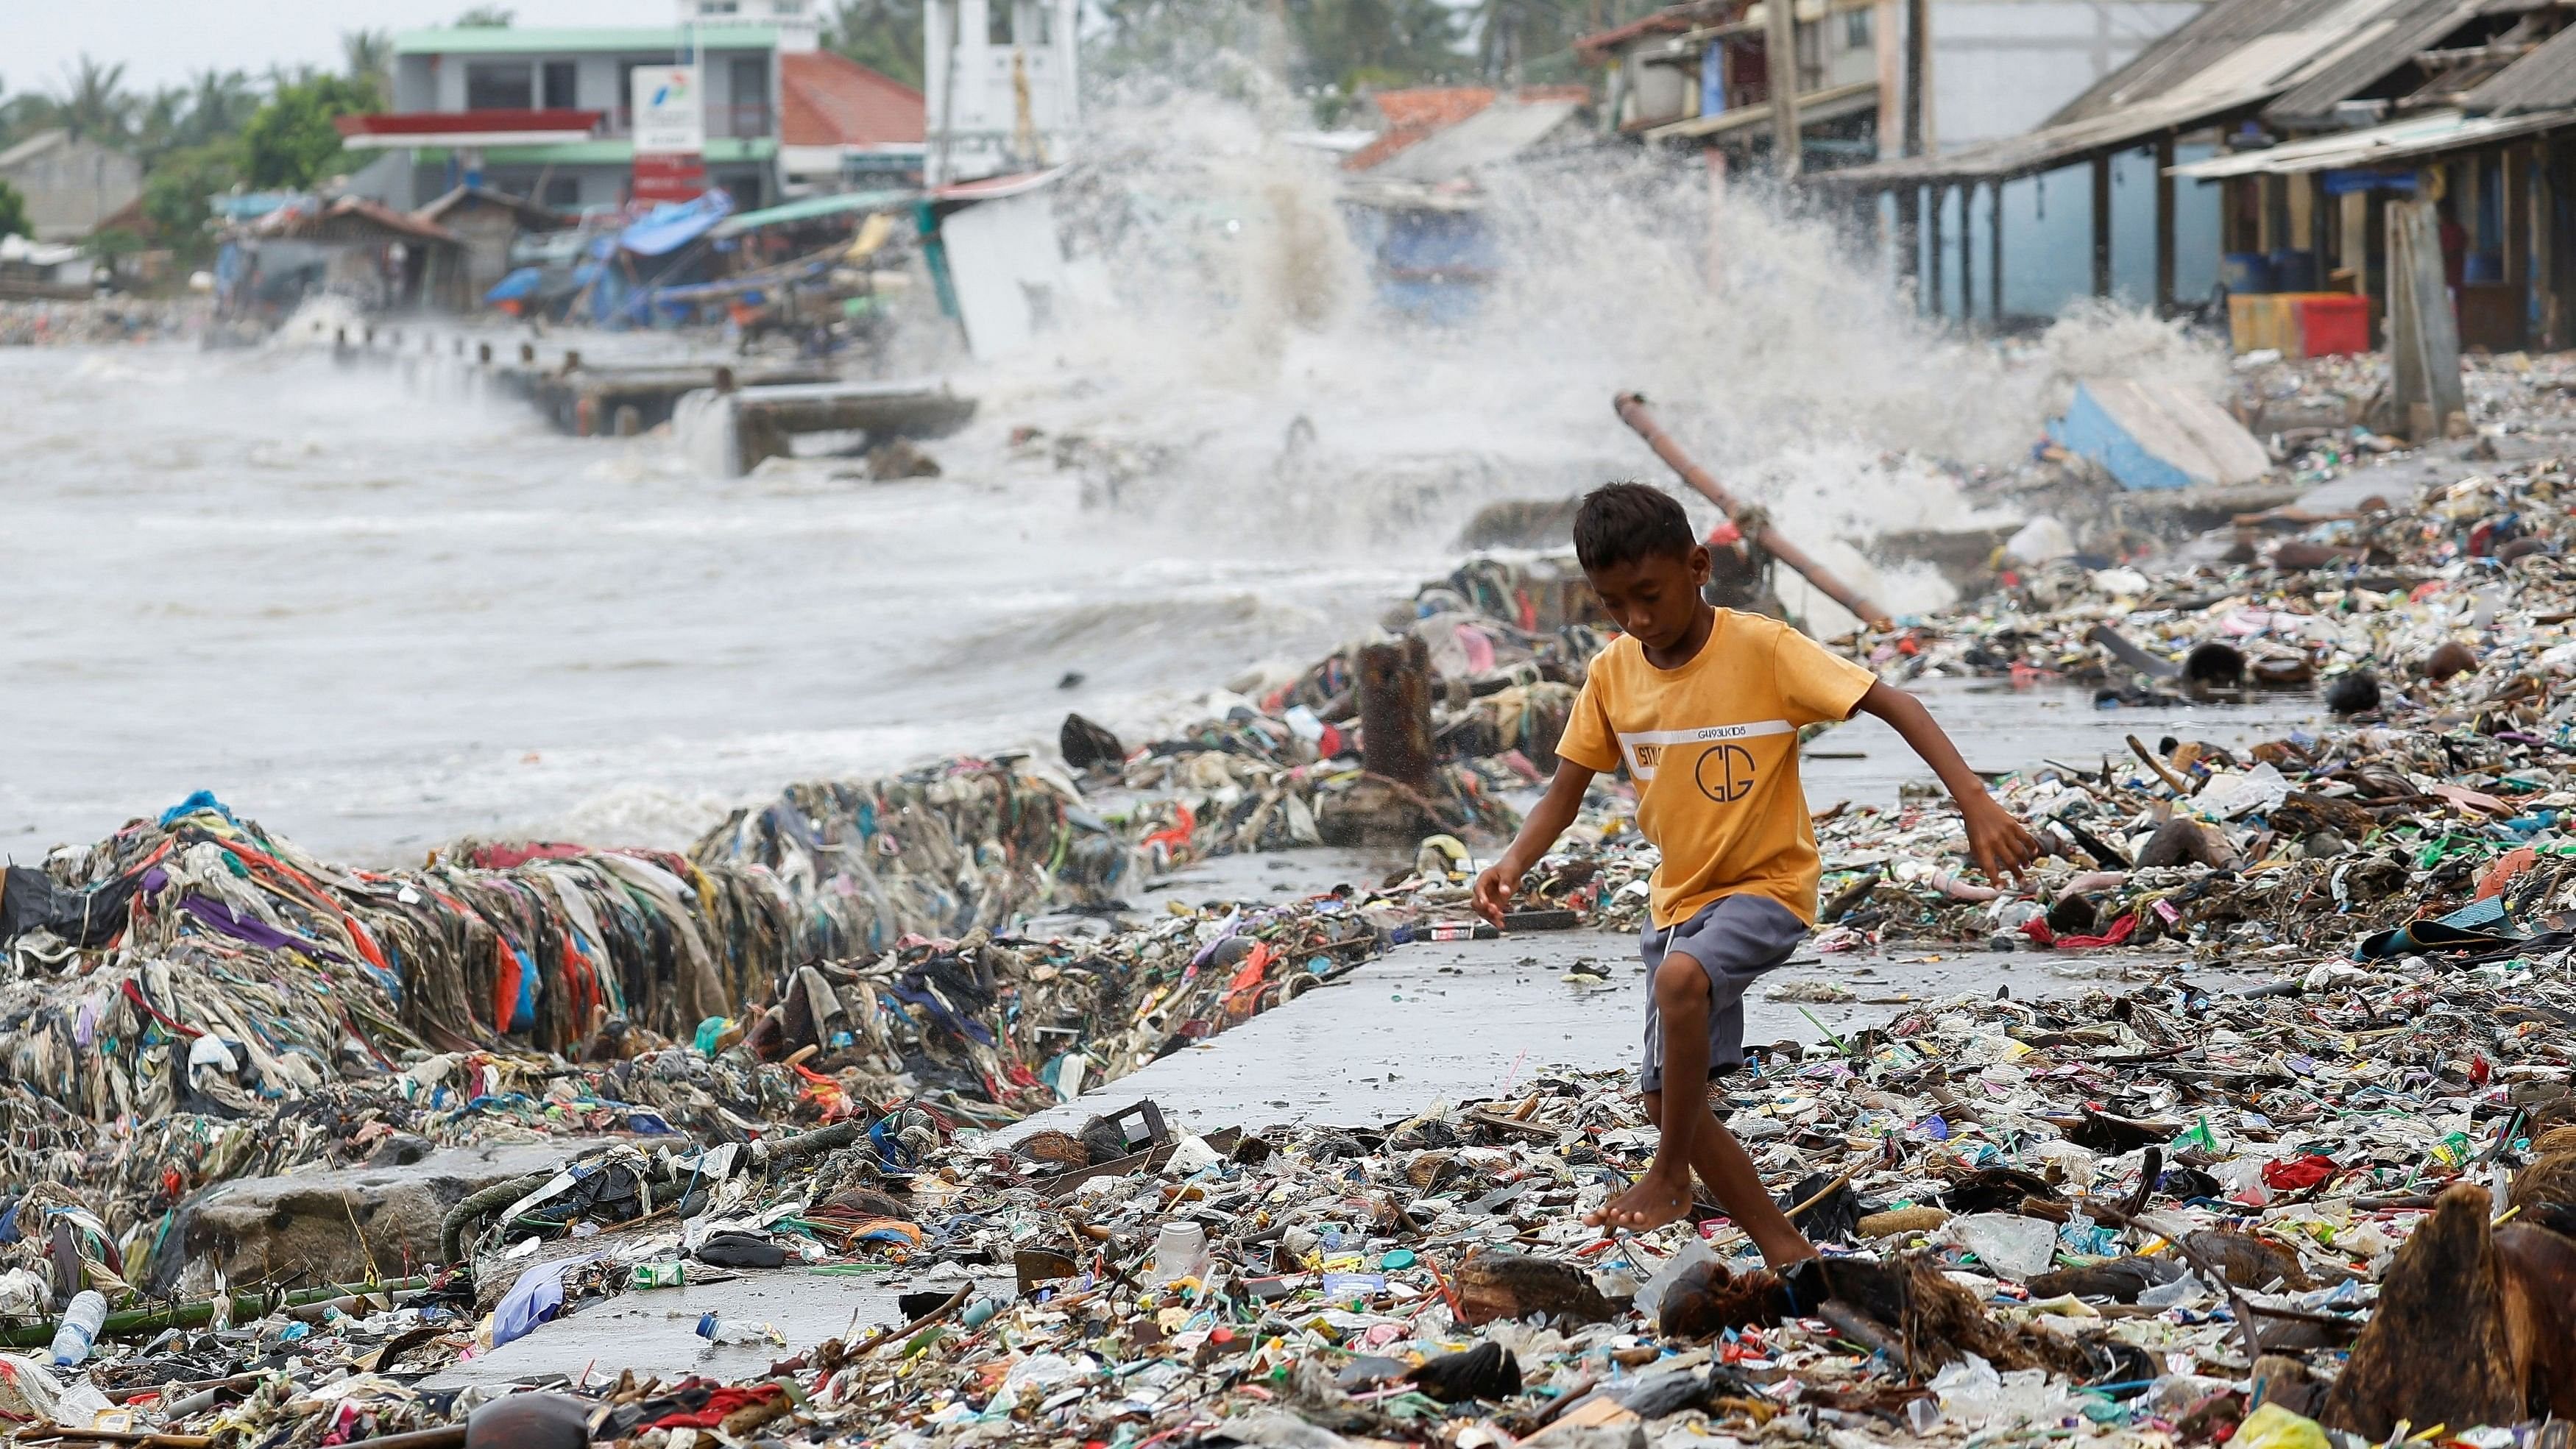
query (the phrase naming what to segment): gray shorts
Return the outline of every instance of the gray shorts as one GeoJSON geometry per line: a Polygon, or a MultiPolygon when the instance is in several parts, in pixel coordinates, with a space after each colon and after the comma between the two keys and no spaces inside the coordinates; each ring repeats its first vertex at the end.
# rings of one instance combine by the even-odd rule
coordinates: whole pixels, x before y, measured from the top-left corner
{"type": "Polygon", "coordinates": [[[1710,983],[1712,997],[1708,1026],[1711,1078],[1743,1065],[1744,994],[1759,976],[1787,961],[1809,929],[1791,910],[1765,895],[1739,894],[1719,898],[1676,927],[1648,929],[1641,939],[1641,953],[1648,971],[1641,1092],[1661,1090],[1664,1058],[1662,1027],[1651,978],[1669,952],[1680,951],[1701,965],[1710,983]]]}

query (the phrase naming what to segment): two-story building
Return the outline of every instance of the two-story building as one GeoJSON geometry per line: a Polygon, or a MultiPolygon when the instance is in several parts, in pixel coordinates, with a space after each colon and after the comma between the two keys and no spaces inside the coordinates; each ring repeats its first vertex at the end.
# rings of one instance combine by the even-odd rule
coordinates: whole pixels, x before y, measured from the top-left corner
{"type": "Polygon", "coordinates": [[[924,147],[921,93],[819,47],[811,0],[682,0],[678,23],[669,26],[580,28],[450,27],[397,33],[391,113],[358,122],[350,145],[402,151],[409,159],[389,201],[408,208],[472,182],[563,212],[624,204],[637,193],[636,74],[665,67],[693,65],[704,138],[697,158],[707,185],[722,187],[742,210],[918,173],[924,147]]]}

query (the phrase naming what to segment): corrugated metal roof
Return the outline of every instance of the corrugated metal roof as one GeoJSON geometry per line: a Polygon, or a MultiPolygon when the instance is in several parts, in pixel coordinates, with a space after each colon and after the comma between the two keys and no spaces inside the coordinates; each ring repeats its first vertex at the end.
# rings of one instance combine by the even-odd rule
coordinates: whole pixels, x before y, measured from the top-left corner
{"type": "Polygon", "coordinates": [[[2458,111],[2436,112],[2361,130],[2226,155],[2172,168],[2174,176],[2203,180],[2257,174],[2292,174],[2370,166],[2489,144],[2509,137],[2576,123],[2576,108],[2511,117],[2470,117],[2458,111]]]}
{"type": "Polygon", "coordinates": [[[2464,98],[2463,109],[2479,114],[2514,115],[2576,106],[2576,26],[2570,26],[2529,53],[2464,98]]]}
{"type": "Polygon", "coordinates": [[[1578,101],[1556,100],[1523,103],[1501,99],[1462,121],[1433,134],[1370,170],[1373,179],[1437,184],[1464,175],[1480,167],[1510,160],[1566,123],[1582,108],[1578,101]]]}
{"type": "Polygon", "coordinates": [[[676,26],[557,28],[504,26],[431,28],[398,32],[393,40],[396,54],[510,54],[628,52],[639,53],[674,53],[688,48],[692,41],[701,50],[772,49],[776,44],[776,32],[767,26],[725,25],[697,27],[692,31],[676,26]]]}
{"type": "Polygon", "coordinates": [[[2417,52],[2437,46],[2446,36],[2479,16],[2481,0],[2405,0],[2365,29],[2363,35],[2339,57],[2265,107],[2264,117],[2286,126],[2329,123],[2336,103],[2352,97],[2409,64],[2417,52]]]}
{"type": "Polygon", "coordinates": [[[2435,0],[2222,0],[2060,111],[2049,125],[2022,135],[1995,139],[1940,156],[1909,158],[1815,175],[1816,185],[1861,187],[2016,178],[2146,142],[2163,133],[2197,129],[2241,116],[2341,65],[2396,28],[2395,16],[2435,0]]]}
{"type": "Polygon", "coordinates": [[[2344,9],[2358,8],[2375,14],[2386,0],[2292,0],[2220,0],[2140,52],[2130,62],[2092,86],[2054,113],[2045,125],[2052,127],[2095,117],[2163,95],[2201,75],[2263,36],[2318,27],[2344,9]]]}

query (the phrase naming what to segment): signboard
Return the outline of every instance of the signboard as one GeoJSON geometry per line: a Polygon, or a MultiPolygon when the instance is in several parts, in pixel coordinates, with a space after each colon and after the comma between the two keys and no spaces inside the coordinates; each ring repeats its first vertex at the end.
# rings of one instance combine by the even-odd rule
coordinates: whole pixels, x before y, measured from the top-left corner
{"type": "Polygon", "coordinates": [[[637,66],[631,74],[634,153],[639,154],[697,154],[703,152],[706,132],[704,100],[698,67],[693,65],[637,66]]]}
{"type": "Polygon", "coordinates": [[[695,155],[663,154],[638,154],[633,161],[633,198],[639,201],[655,203],[693,200],[708,190],[707,176],[700,158],[695,155]]]}

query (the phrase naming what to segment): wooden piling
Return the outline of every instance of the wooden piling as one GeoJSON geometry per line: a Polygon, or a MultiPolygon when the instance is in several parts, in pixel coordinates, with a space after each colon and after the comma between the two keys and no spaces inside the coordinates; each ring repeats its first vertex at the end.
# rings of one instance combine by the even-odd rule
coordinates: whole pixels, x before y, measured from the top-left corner
{"type": "Polygon", "coordinates": [[[1431,709],[1431,672],[1426,645],[1418,636],[1407,634],[1402,639],[1363,646],[1358,653],[1356,685],[1360,710],[1364,765],[1371,773],[1415,790],[1427,789],[1434,780],[1431,709]]]}

